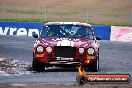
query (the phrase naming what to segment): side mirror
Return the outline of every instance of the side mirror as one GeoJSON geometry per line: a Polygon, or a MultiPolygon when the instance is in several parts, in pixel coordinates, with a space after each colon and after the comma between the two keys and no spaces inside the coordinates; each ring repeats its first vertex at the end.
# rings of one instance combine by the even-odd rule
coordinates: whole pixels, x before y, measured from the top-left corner
{"type": "Polygon", "coordinates": [[[34,38],[38,38],[38,33],[37,35],[34,31],[32,34],[32,35],[34,38]]]}
{"type": "Polygon", "coordinates": [[[97,37],[96,35],[96,39],[99,40],[101,40],[101,37],[97,37]]]}

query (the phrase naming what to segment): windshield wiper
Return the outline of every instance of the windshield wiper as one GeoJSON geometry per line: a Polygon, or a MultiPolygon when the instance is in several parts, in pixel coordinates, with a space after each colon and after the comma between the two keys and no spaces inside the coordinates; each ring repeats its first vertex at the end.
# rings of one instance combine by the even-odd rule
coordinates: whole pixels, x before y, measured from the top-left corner
{"type": "Polygon", "coordinates": [[[66,33],[64,34],[66,35],[61,34],[63,35],[57,35],[60,37],[64,37],[70,34],[66,33]]]}
{"type": "Polygon", "coordinates": [[[86,37],[88,35],[92,35],[90,34],[87,34],[83,35],[79,35],[74,37],[81,38],[86,37]]]}
{"type": "Polygon", "coordinates": [[[87,35],[79,35],[75,36],[75,38],[82,38],[86,36],[87,35]]]}

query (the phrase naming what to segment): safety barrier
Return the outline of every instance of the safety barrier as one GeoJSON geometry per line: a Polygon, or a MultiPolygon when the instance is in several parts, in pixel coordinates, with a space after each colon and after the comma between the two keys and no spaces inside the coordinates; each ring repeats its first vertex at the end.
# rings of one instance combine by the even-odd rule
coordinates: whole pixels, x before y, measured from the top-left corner
{"type": "MultiPolygon", "coordinates": [[[[41,30],[42,30],[43,26],[43,23],[39,22],[6,22],[2,21],[4,22],[0,22],[0,35],[23,35],[32,36],[32,33],[35,32],[36,32],[38,35],[41,30]]],[[[120,41],[125,41],[132,42],[132,27],[125,27],[109,26],[101,26],[93,25],[93,28],[95,32],[96,36],[101,37],[102,40],[120,41]]]]}
{"type": "Polygon", "coordinates": [[[39,31],[42,30],[43,24],[44,23],[34,22],[0,22],[0,35],[23,35],[32,36],[32,33],[35,32],[38,34],[39,34],[39,31]]]}
{"type": "Polygon", "coordinates": [[[110,37],[111,41],[119,41],[132,42],[132,27],[121,27],[111,26],[111,37],[110,35],[111,39],[110,37]]]}
{"type": "Polygon", "coordinates": [[[111,26],[95,26],[97,25],[93,26],[93,28],[95,32],[96,36],[101,37],[102,40],[110,40],[111,28],[111,26]]]}

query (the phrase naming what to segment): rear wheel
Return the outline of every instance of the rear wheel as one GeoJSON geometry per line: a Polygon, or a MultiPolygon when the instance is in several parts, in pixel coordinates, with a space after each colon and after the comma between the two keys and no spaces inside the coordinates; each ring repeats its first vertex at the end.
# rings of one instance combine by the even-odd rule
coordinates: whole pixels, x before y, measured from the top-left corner
{"type": "Polygon", "coordinates": [[[40,72],[45,71],[45,65],[43,63],[37,62],[37,61],[33,59],[32,66],[32,70],[35,71],[40,72]]]}
{"type": "Polygon", "coordinates": [[[99,54],[97,57],[97,60],[91,64],[90,65],[88,68],[90,71],[94,72],[98,72],[99,68],[99,54]]]}

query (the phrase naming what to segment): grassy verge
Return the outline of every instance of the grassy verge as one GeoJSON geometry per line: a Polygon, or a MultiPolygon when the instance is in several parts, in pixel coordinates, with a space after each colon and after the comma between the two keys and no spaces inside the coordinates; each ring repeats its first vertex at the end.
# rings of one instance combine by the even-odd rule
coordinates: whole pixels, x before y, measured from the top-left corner
{"type": "Polygon", "coordinates": [[[45,22],[45,20],[41,19],[0,19],[0,21],[5,21],[18,22],[45,22]]]}
{"type": "MultiPolygon", "coordinates": [[[[43,22],[44,24],[45,20],[43,19],[0,19],[0,21],[6,21],[10,22],[8,21],[15,22],[43,22]]],[[[92,22],[89,24],[96,25],[109,26],[131,26],[129,24],[125,23],[94,23],[92,22]]],[[[45,22],[51,22],[56,20],[49,20],[45,22]]]]}

